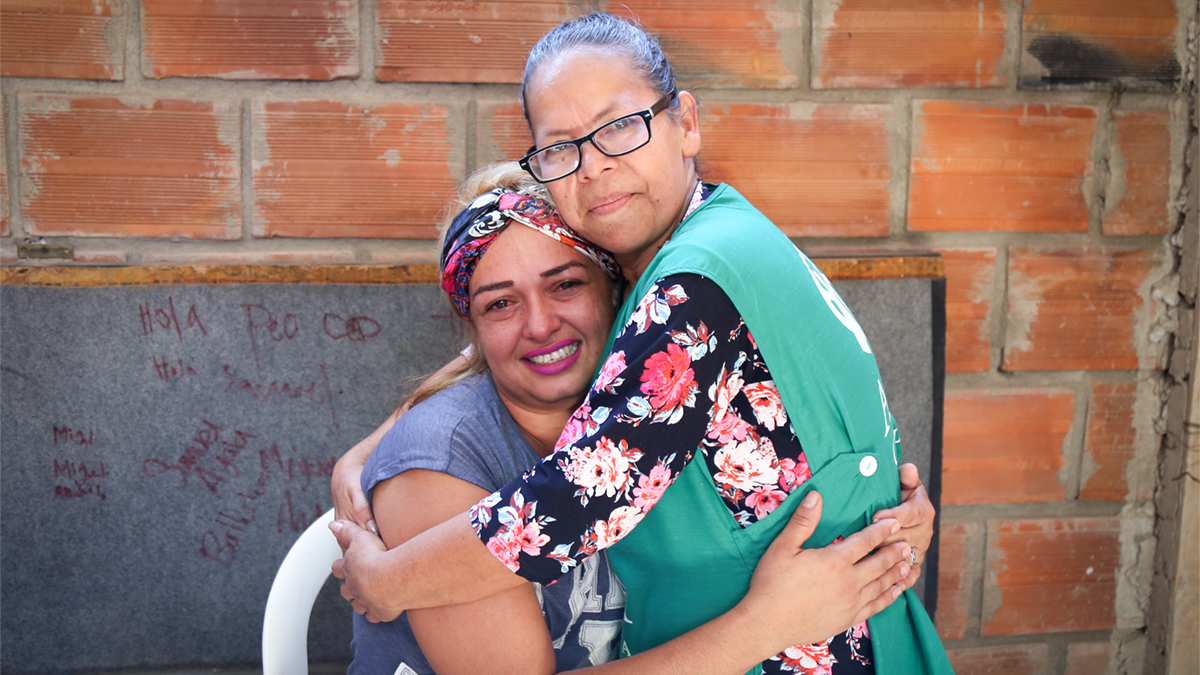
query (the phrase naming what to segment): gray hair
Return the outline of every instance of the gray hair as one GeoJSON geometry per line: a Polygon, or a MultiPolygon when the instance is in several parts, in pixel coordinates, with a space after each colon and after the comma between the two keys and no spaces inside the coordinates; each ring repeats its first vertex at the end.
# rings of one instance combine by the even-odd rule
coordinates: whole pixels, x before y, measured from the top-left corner
{"type": "MultiPolygon", "coordinates": [[[[530,122],[526,99],[526,91],[529,81],[539,66],[548,60],[575,49],[590,48],[613,52],[626,57],[632,66],[655,91],[664,96],[677,87],[672,66],[665,55],[657,38],[646,31],[634,21],[602,12],[584,15],[559,25],[540,39],[529,53],[521,83],[520,100],[527,122],[530,122]]],[[[678,108],[678,98],[674,98],[668,111],[673,112],[678,108]]]]}

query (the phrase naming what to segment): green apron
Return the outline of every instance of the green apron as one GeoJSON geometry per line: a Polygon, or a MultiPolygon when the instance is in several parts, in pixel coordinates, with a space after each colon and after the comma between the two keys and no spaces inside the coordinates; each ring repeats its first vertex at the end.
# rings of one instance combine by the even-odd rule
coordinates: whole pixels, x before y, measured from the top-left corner
{"type": "MultiPolygon", "coordinates": [[[[823,274],[769,221],[730,186],[722,184],[681,224],[638,281],[618,315],[606,352],[640,300],[657,280],[678,273],[700,274],[718,284],[738,309],[768,366],[814,475],[766,518],[747,528],[740,527],[719,496],[703,460],[694,460],[681,472],[655,507],[630,534],[608,549],[609,559],[628,593],[622,637],[622,654],[643,652],[699,626],[732,608],[746,593],[757,562],[807,492],[816,488],[825,499],[821,522],[804,547],[817,548],[865,528],[874,512],[899,503],[899,435],[885,399],[876,363],[865,335],[823,274]]],[[[952,673],[948,658],[927,614],[911,590],[869,622],[877,674],[952,673]]]]}

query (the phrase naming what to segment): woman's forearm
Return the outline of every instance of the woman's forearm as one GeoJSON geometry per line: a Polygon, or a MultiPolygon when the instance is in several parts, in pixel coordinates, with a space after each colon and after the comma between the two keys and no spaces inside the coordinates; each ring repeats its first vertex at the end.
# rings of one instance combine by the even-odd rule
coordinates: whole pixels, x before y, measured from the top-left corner
{"type": "Polygon", "coordinates": [[[605,664],[573,672],[586,673],[590,675],[719,675],[745,672],[777,653],[764,646],[761,634],[756,631],[755,617],[748,615],[740,605],[722,615],[656,648],[605,664]]]}
{"type": "Polygon", "coordinates": [[[468,515],[464,513],[418,535],[400,546],[388,551],[378,537],[349,523],[336,521],[331,527],[345,550],[344,558],[334,563],[334,574],[345,580],[341,593],[354,604],[355,609],[373,621],[390,621],[406,609],[430,607],[474,601],[526,582],[491,555],[474,533],[468,515]]]}

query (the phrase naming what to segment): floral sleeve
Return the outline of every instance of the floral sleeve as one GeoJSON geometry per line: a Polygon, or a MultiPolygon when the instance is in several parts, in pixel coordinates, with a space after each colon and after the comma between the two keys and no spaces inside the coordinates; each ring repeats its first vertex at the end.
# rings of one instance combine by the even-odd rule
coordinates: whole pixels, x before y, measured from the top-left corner
{"type": "MultiPolygon", "coordinates": [[[[556,579],[588,556],[615,543],[637,525],[694,455],[717,417],[727,408],[730,378],[758,355],[732,302],[713,282],[695,275],[675,275],[659,281],[639,302],[581,407],[572,416],[554,452],[523,477],[478,503],[470,513],[477,533],[494,556],[525,579],[544,583],[556,579]]],[[[747,437],[732,414],[718,435],[747,437]]],[[[779,480],[778,462],[770,479],[779,480]]]]}

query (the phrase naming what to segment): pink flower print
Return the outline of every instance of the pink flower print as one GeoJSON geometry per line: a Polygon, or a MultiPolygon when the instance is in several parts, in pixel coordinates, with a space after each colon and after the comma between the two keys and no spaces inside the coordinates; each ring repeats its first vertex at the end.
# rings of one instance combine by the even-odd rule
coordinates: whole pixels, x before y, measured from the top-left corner
{"type": "Polygon", "coordinates": [[[706,433],[707,437],[724,444],[736,439],[740,441],[745,439],[747,435],[752,429],[751,425],[732,412],[724,411],[719,420],[709,424],[706,433]]]}
{"type": "Polygon", "coordinates": [[[535,522],[522,522],[514,525],[511,531],[514,544],[527,554],[533,556],[540,555],[541,547],[550,541],[548,536],[541,533],[540,526],[535,522]]]}
{"type": "Polygon", "coordinates": [[[868,638],[870,637],[868,623],[864,621],[851,628],[854,639],[868,638]]]}
{"type": "Polygon", "coordinates": [[[733,399],[742,389],[744,382],[740,367],[744,359],[744,353],[734,365],[732,372],[727,373],[726,368],[723,366],[718,378],[710,387],[708,393],[709,398],[714,402],[709,414],[710,420],[720,422],[730,406],[733,399]]]}
{"type": "Polygon", "coordinates": [[[746,504],[754,509],[755,516],[759,520],[763,519],[777,508],[788,495],[784,492],[766,487],[758,487],[751,492],[746,498],[746,504]]]}
{"type": "Polygon", "coordinates": [[[593,435],[607,418],[612,409],[601,406],[593,410],[589,402],[586,398],[584,403],[573,413],[555,446],[554,451],[576,444],[586,436],[593,435]]]}
{"type": "Polygon", "coordinates": [[[757,351],[758,350],[756,342],[748,329],[747,332],[747,337],[753,349],[757,351]]]}
{"type": "Polygon", "coordinates": [[[644,517],[643,511],[638,508],[627,506],[617,508],[611,512],[608,519],[597,521],[594,527],[596,538],[596,545],[598,549],[604,549],[614,544],[630,532],[644,517]]]}
{"type": "Polygon", "coordinates": [[[781,669],[806,675],[832,675],[832,665],[836,662],[829,649],[830,638],[822,642],[811,645],[795,645],[786,649],[779,654],[771,658],[772,661],[781,661],[781,669]]]}
{"type": "Polygon", "coordinates": [[[593,386],[593,390],[616,394],[615,388],[621,386],[623,379],[617,377],[626,369],[625,354],[622,350],[611,354],[606,360],[593,386]]]}
{"type": "Polygon", "coordinates": [[[787,415],[780,395],[773,381],[768,380],[744,386],[743,390],[749,401],[759,423],[772,431],[787,424],[787,415]]]}
{"type": "Polygon", "coordinates": [[[634,505],[644,512],[648,512],[657,502],[673,480],[669,468],[660,462],[651,469],[649,475],[641,475],[638,480],[638,486],[632,490],[635,497],[634,505]]]}
{"type": "Polygon", "coordinates": [[[691,360],[687,353],[676,344],[669,343],[665,352],[658,352],[648,358],[640,378],[642,382],[641,391],[649,396],[649,404],[656,412],[654,421],[676,422],[682,415],[682,408],[694,406],[698,386],[694,379],[694,373],[690,366],[691,360]]]}
{"type": "Polygon", "coordinates": [[[489,539],[486,546],[490,553],[513,572],[517,572],[519,568],[518,555],[521,547],[512,539],[510,531],[503,528],[489,539]]]}
{"type": "Polygon", "coordinates": [[[803,453],[801,453],[797,460],[786,458],[779,460],[780,471],[779,484],[781,489],[786,493],[790,493],[813,476],[803,453]]]}
{"type": "Polygon", "coordinates": [[[613,497],[628,490],[631,481],[630,472],[635,462],[641,458],[642,453],[636,449],[629,448],[625,440],[620,440],[616,443],[601,435],[594,449],[586,447],[580,448],[572,447],[567,451],[568,459],[559,461],[566,478],[580,488],[575,494],[582,497],[581,501],[585,506],[589,498],[602,496],[613,497]]]}
{"type": "Polygon", "coordinates": [[[719,471],[714,477],[715,482],[726,484],[745,492],[749,492],[760,486],[775,484],[778,479],[778,463],[774,461],[774,455],[766,455],[760,451],[759,444],[754,437],[745,441],[728,443],[718,450],[715,457],[715,464],[719,471]]]}

